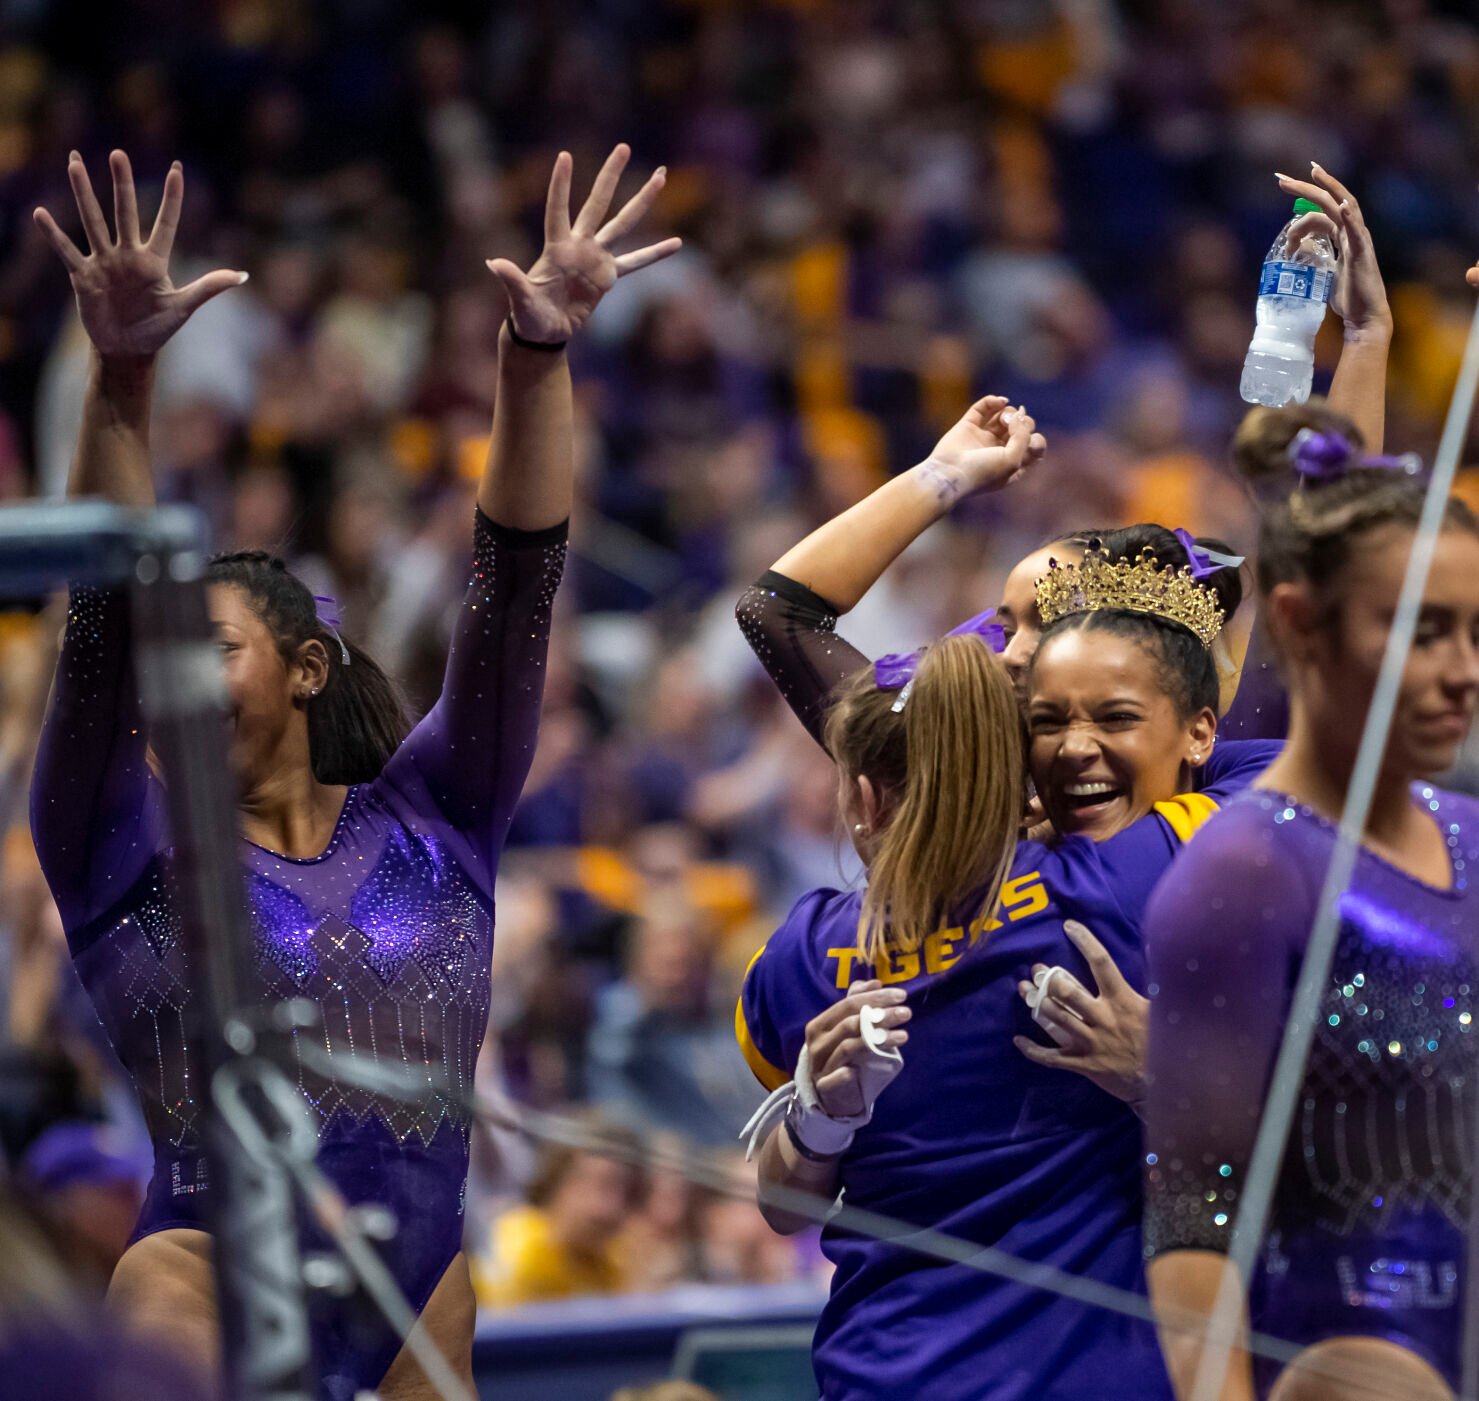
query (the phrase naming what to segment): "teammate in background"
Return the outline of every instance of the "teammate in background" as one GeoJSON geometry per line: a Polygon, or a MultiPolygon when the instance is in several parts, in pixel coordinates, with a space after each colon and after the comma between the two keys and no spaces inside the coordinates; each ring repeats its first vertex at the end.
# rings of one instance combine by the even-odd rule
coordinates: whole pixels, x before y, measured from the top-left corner
{"type": "MultiPolygon", "coordinates": [[[[230,707],[223,734],[238,792],[242,857],[266,996],[317,1001],[328,1059],[297,1067],[319,1121],[319,1165],[348,1199],[390,1207],[399,1225],[383,1254],[426,1331],[469,1384],[474,1302],[460,1240],[469,1133],[464,1109],[433,1091],[418,1105],[378,1098],[326,1067],[386,1058],[469,1087],[487,1019],[495,873],[505,833],[534,750],[552,600],[561,574],[571,499],[573,403],[564,349],[618,277],[677,251],[676,238],[618,256],[610,247],[634,228],[664,184],[660,169],[610,221],[604,218],[630,153],[620,145],[606,161],[580,214],[570,221],[571,158],[562,152],[551,175],[542,254],[527,274],[503,259],[488,264],[508,296],[489,458],[477,494],[472,577],[456,624],[441,698],[409,733],[394,688],[369,658],[342,638],[304,585],[266,554],[237,554],[211,563],[210,609],[224,657],[230,707]]],[[[209,1187],[198,1129],[202,1072],[191,1030],[200,1015],[170,896],[170,847],[161,786],[150,770],[132,657],[128,598],[124,591],[75,589],[32,789],[32,831],[81,978],[138,1092],[157,1154],[144,1211],[111,1285],[110,1302],[127,1320],[210,1367],[219,1352],[209,1234],[209,1187]]],[[[67,167],[90,252],[84,256],[43,209],[35,217],[68,269],[94,358],[69,494],[146,507],[154,500],[147,432],[154,356],[199,305],[245,278],[220,270],[176,290],[168,269],[184,191],[180,164],[171,167],[153,231],[142,234],[128,157],[111,154],[116,231],[111,234],[79,155],[67,167]]],[[[432,1396],[428,1382],[385,1325],[366,1325],[321,1302],[312,1319],[320,1397],[342,1401],[373,1387],[388,1401],[432,1396]]]]}
{"type": "MultiPolygon", "coordinates": [[[[1246,1289],[1251,1326],[1308,1348],[1281,1378],[1276,1365],[1235,1352],[1222,1401],[1328,1401],[1352,1395],[1406,1401],[1450,1398],[1459,1385],[1461,1339],[1475,1303],[1466,1299],[1479,1050],[1471,1020],[1479,1005],[1479,804],[1430,784],[1453,763],[1479,705],[1479,522],[1456,500],[1449,503],[1354,873],[1340,906],[1342,923],[1260,1258],[1246,1289]]],[[[1261,600],[1288,681],[1292,718],[1287,749],[1247,793],[1210,823],[1157,889],[1146,919],[1152,981],[1147,1136],[1147,1246],[1155,1307],[1208,1315],[1229,1265],[1225,1259],[1293,990],[1306,948],[1425,494],[1407,461],[1367,462],[1335,435],[1315,435],[1295,449],[1301,485],[1266,512],[1258,553],[1261,600]]],[[[1190,1396],[1203,1348],[1198,1334],[1166,1330],[1162,1338],[1178,1397],[1190,1396]]]]}

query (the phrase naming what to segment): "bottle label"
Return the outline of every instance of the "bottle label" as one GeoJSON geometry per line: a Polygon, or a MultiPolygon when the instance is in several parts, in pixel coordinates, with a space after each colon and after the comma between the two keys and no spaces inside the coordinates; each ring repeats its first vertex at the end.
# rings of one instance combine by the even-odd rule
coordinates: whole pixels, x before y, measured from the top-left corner
{"type": "Polygon", "coordinates": [[[1328,269],[1315,268],[1309,265],[1279,261],[1270,261],[1263,263],[1259,291],[1260,297],[1274,295],[1325,303],[1328,299],[1330,288],[1330,273],[1328,269]]]}

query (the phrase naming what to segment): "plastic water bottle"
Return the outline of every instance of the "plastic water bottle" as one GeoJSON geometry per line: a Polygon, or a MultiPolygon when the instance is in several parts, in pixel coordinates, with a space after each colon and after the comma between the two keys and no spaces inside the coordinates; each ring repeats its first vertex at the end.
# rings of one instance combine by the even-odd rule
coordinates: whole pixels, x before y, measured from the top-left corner
{"type": "Polygon", "coordinates": [[[1295,201],[1294,216],[1279,234],[1262,268],[1257,306],[1257,326],[1244,363],[1240,386],[1241,399],[1249,403],[1275,407],[1307,401],[1312,383],[1315,339],[1323,321],[1336,274],[1334,248],[1323,232],[1306,234],[1293,251],[1285,251],[1291,226],[1306,213],[1319,211],[1319,205],[1301,198],[1295,201]]]}

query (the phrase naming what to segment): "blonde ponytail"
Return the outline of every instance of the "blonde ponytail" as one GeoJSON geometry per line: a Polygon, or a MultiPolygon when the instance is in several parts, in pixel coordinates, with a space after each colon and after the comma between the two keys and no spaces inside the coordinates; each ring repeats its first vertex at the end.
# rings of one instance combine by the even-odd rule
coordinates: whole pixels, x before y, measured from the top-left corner
{"type": "Polygon", "coordinates": [[[1014,855],[1024,796],[1024,741],[1016,698],[1004,666],[980,637],[968,634],[947,637],[924,650],[906,705],[898,713],[890,709],[900,693],[876,687],[871,667],[854,681],[830,711],[826,735],[829,750],[850,781],[866,775],[882,795],[886,821],[870,869],[859,922],[858,943],[862,956],[877,966],[881,956],[918,949],[928,934],[957,915],[964,900],[984,888],[979,915],[993,914],[1014,855]]]}

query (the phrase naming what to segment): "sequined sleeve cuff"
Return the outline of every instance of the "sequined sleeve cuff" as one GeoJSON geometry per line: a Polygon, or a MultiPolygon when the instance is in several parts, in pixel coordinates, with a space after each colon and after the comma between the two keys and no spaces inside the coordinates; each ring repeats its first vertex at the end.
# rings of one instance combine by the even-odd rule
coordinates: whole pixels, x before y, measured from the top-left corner
{"type": "Polygon", "coordinates": [[[569,535],[569,518],[552,526],[535,530],[526,530],[502,524],[491,519],[479,506],[475,506],[475,548],[486,544],[509,549],[536,549],[564,543],[569,535]]]}
{"type": "Polygon", "coordinates": [[[1205,1183],[1195,1182],[1189,1175],[1148,1159],[1145,1174],[1144,1256],[1148,1260],[1177,1249],[1195,1249],[1227,1254],[1239,1192],[1220,1176],[1205,1183]]]}
{"type": "Polygon", "coordinates": [[[783,602],[786,615],[794,623],[834,632],[840,612],[837,607],[801,583],[774,570],[766,570],[752,587],[764,593],[771,594],[783,602]]]}
{"type": "Polygon", "coordinates": [[[736,619],[747,642],[795,714],[818,743],[822,743],[825,714],[832,693],[868,659],[835,633],[838,611],[835,606],[799,582],[774,571],[767,571],[737,600],[736,619]]]}

